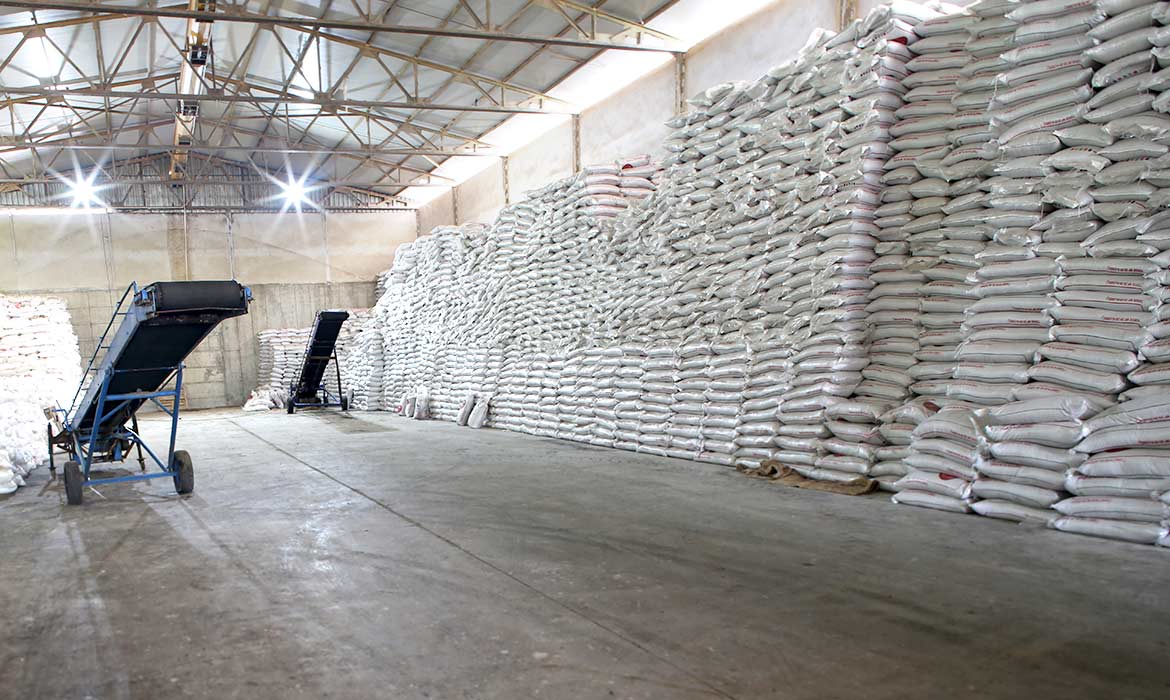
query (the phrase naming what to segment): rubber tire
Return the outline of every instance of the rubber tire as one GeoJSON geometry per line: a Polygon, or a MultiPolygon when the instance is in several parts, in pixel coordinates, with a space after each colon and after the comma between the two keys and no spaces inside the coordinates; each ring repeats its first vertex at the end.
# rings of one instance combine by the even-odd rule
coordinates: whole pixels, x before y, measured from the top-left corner
{"type": "Polygon", "coordinates": [[[83,501],[83,476],[79,464],[74,461],[67,461],[64,466],[64,480],[67,503],[70,505],[81,505],[83,501]]]}
{"type": "Polygon", "coordinates": [[[349,411],[349,402],[347,397],[343,396],[340,399],[340,407],[343,412],[349,411]]]}
{"type": "Polygon", "coordinates": [[[295,414],[295,405],[290,398],[286,405],[286,410],[289,415],[295,414]]]}
{"type": "Polygon", "coordinates": [[[189,494],[193,492],[194,488],[194,483],[193,462],[188,452],[184,450],[175,450],[172,465],[172,469],[178,471],[173,477],[176,492],[180,494],[189,494]]]}

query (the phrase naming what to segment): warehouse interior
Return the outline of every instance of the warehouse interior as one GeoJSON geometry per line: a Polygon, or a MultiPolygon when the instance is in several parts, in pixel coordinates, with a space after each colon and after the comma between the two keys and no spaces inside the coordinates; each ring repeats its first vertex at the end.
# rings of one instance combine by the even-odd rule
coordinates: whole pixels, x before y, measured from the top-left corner
{"type": "Polygon", "coordinates": [[[1141,0],[735,0],[0,0],[0,689],[17,698],[710,698],[1167,697],[1170,555],[1170,3],[1141,0]]]}

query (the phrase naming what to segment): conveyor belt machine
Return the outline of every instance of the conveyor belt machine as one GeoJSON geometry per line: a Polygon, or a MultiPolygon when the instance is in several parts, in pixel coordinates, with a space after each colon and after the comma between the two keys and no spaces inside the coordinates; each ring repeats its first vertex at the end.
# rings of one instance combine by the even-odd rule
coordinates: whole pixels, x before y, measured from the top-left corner
{"type": "Polygon", "coordinates": [[[336,352],[336,343],[342,327],[350,315],[344,310],[320,310],[317,314],[306,348],[305,354],[297,378],[290,387],[286,409],[289,414],[293,414],[297,408],[339,406],[343,412],[348,410],[348,398],[343,391],[339,363],[336,352]],[[332,360],[336,374],[336,394],[329,389],[325,375],[332,360]]]}
{"type": "Polygon", "coordinates": [[[172,477],[177,493],[191,493],[194,483],[192,460],[186,451],[175,450],[184,360],[222,320],[247,313],[252,291],[234,281],[178,281],[156,283],[140,288],[133,282],[123,295],[96,348],[69,409],[50,410],[48,436],[51,471],[55,474],[52,451],[56,447],[68,453],[70,459],[63,465],[67,502],[80,505],[84,486],[165,477],[172,477]],[[147,444],[138,431],[137,411],[149,401],[171,416],[170,435],[164,458],[147,444]],[[141,473],[100,479],[89,477],[94,463],[124,461],[132,449],[136,447],[141,473]],[[146,472],[144,453],[159,467],[160,472],[146,472]],[[120,317],[115,333],[109,335],[120,317]]]}

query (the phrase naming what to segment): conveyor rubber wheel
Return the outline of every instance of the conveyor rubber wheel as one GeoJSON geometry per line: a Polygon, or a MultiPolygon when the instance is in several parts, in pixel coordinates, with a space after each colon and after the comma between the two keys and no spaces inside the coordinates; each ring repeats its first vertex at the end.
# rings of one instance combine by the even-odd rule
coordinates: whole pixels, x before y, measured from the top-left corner
{"type": "Polygon", "coordinates": [[[64,466],[64,479],[66,495],[68,504],[73,505],[81,505],[83,500],[83,476],[79,464],[74,461],[67,461],[64,466]]]}
{"type": "Polygon", "coordinates": [[[184,450],[175,450],[171,467],[175,473],[173,478],[176,491],[180,494],[188,494],[192,492],[194,488],[194,482],[193,465],[192,460],[188,452],[184,450]]]}
{"type": "Polygon", "coordinates": [[[349,401],[347,397],[343,396],[340,399],[340,407],[343,412],[348,411],[349,407],[349,401]]]}

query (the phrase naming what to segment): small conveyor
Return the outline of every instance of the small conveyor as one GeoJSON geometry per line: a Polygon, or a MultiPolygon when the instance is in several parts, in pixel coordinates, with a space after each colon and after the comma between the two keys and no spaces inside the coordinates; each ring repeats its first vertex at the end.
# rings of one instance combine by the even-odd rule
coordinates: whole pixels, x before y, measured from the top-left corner
{"type": "Polygon", "coordinates": [[[307,345],[302,365],[296,380],[291,387],[286,407],[289,414],[295,413],[296,408],[339,406],[343,412],[348,410],[348,399],[343,393],[339,365],[336,354],[336,343],[342,326],[349,316],[348,312],[343,310],[321,310],[317,314],[307,345]],[[326,388],[325,375],[330,361],[335,362],[337,391],[335,395],[326,388]]]}
{"type": "Polygon", "coordinates": [[[193,488],[193,470],[188,452],[174,449],[180,407],[183,361],[222,320],[247,313],[252,292],[235,281],[179,281],[157,282],[141,289],[133,282],[124,293],[94,353],[70,408],[51,411],[49,431],[50,469],[56,474],[52,458],[54,446],[70,454],[64,470],[67,499],[70,504],[82,503],[83,486],[171,476],[179,493],[189,493],[193,488]],[[165,462],[145,443],[138,431],[136,412],[149,401],[171,416],[171,429],[165,462]],[[89,478],[93,463],[125,461],[132,446],[137,448],[141,474],[100,479],[89,478]],[[144,451],[162,472],[146,474],[144,451]],[[111,338],[110,331],[120,317],[120,323],[111,338]],[[170,407],[159,401],[169,397],[170,407]]]}

